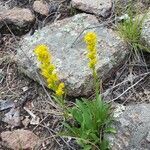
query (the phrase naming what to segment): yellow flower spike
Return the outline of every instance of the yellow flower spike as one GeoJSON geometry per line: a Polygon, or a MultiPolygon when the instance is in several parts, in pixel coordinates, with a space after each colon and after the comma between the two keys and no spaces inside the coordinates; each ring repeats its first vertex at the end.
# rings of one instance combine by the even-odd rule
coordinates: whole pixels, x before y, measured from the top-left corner
{"type": "Polygon", "coordinates": [[[97,43],[97,37],[96,33],[92,32],[89,32],[85,35],[84,40],[86,42],[87,46],[88,53],[87,56],[88,60],[89,58],[89,63],[88,64],[89,68],[94,70],[95,68],[95,66],[97,62],[97,47],[96,49],[97,43]]]}
{"type": "Polygon", "coordinates": [[[52,62],[52,57],[50,52],[49,51],[48,47],[45,45],[40,45],[35,48],[34,52],[38,60],[41,64],[40,65],[41,73],[46,80],[47,82],[48,88],[53,89],[51,90],[55,91],[56,95],[58,96],[62,96],[64,93],[64,87],[65,87],[64,83],[60,83],[56,70],[56,68],[52,62]]]}

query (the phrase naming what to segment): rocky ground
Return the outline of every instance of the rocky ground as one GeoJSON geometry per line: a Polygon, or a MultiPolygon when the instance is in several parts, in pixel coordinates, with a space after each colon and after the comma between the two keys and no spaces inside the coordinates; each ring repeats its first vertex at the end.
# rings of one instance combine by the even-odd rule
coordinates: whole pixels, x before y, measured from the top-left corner
{"type": "MultiPolygon", "coordinates": [[[[58,107],[51,99],[51,91],[44,87],[44,83],[39,78],[37,63],[33,54],[33,50],[35,46],[42,43],[47,44],[50,48],[54,58],[54,62],[58,69],[60,79],[64,81],[67,86],[68,92],[68,106],[72,105],[76,97],[84,96],[88,97],[92,96],[92,82],[91,75],[86,66],[87,62],[84,51],[85,47],[82,41],[83,33],[89,30],[96,31],[99,37],[99,50],[98,54],[100,59],[97,68],[99,75],[103,80],[102,95],[105,101],[113,102],[115,108],[117,134],[113,137],[109,137],[112,145],[112,149],[117,150],[128,150],[132,149],[137,150],[150,150],[150,137],[149,133],[150,125],[149,105],[150,95],[150,53],[143,53],[139,59],[130,57],[130,53],[126,44],[118,35],[114,29],[119,18],[126,13],[125,7],[129,4],[128,0],[125,1],[119,0],[115,3],[112,3],[108,0],[95,0],[95,2],[84,0],[47,0],[43,1],[25,0],[0,0],[0,149],[4,150],[11,149],[30,149],[49,150],[62,149],[66,150],[73,149],[80,149],[73,139],[58,137],[57,134],[62,128],[62,118],[58,107]]],[[[142,39],[150,46],[150,18],[148,17],[143,26],[142,39]]],[[[149,0],[136,0],[133,5],[136,6],[135,11],[140,10],[142,14],[149,9],[150,4],[149,0]]]]}

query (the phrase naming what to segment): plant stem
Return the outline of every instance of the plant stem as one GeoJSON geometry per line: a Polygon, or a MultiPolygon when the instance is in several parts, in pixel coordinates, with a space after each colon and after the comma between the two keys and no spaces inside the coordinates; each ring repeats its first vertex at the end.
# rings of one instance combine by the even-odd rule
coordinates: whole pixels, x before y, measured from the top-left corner
{"type": "Polygon", "coordinates": [[[95,87],[95,91],[96,99],[97,100],[99,96],[99,89],[98,78],[97,73],[94,67],[93,72],[93,79],[94,77],[93,83],[95,87]]]}

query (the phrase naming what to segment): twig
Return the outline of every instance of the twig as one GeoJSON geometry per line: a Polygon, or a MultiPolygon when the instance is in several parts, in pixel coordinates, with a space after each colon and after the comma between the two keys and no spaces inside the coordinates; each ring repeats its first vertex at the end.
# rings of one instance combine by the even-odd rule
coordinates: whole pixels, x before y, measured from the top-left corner
{"type": "Polygon", "coordinates": [[[39,124],[35,126],[32,130],[33,133],[37,127],[46,119],[50,116],[49,114],[43,118],[39,123],[39,124]]]}
{"type": "MultiPolygon", "coordinates": [[[[106,96],[110,91],[119,86],[131,80],[128,79],[126,80],[125,80],[120,83],[119,83],[116,85],[110,88],[100,95],[105,96],[106,96]]],[[[146,73],[141,74],[134,77],[133,80],[137,79],[138,78],[143,76],[148,75],[150,74],[150,72],[146,72],[146,73]]]]}
{"type": "MultiPolygon", "coordinates": [[[[117,97],[109,101],[108,103],[112,102],[118,99],[131,89],[143,80],[148,74],[146,75],[135,83],[124,91],[124,92],[117,97]]],[[[149,73],[150,75],[150,72],[149,73]]]]}

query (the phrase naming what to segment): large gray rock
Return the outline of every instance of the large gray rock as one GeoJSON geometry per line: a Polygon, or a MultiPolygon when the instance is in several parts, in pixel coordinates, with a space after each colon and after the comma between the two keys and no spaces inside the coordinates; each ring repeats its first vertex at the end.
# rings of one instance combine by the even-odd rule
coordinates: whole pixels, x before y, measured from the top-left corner
{"type": "Polygon", "coordinates": [[[110,15],[111,11],[112,4],[111,0],[93,0],[95,1],[89,0],[72,0],[71,3],[72,1],[72,6],[76,8],[86,12],[91,13],[102,16],[103,17],[108,17],[110,15]]]}
{"type": "Polygon", "coordinates": [[[138,104],[136,105],[124,107],[121,104],[118,108],[120,109],[117,109],[117,113],[115,112],[117,114],[116,119],[117,120],[116,127],[117,134],[113,137],[110,138],[112,150],[149,150],[150,148],[150,104],[138,104]]]}
{"type": "Polygon", "coordinates": [[[112,30],[102,26],[98,27],[99,24],[95,16],[84,14],[78,14],[76,16],[59,21],[51,25],[45,27],[39,31],[38,31],[32,36],[28,35],[24,37],[20,43],[21,47],[17,51],[17,62],[22,72],[23,72],[33,79],[39,81],[33,68],[33,65],[35,65],[35,68],[38,72],[38,64],[33,52],[36,46],[40,44],[47,44],[53,57],[53,62],[57,67],[57,69],[60,79],[65,82],[67,89],[67,94],[71,96],[90,95],[92,91],[93,83],[92,79],[92,74],[88,66],[88,60],[86,57],[86,46],[84,42],[83,43],[83,38],[84,34],[88,31],[95,31],[98,35],[98,55],[99,55],[97,67],[98,75],[102,77],[108,77],[113,69],[122,63],[127,53],[125,43],[121,41],[117,34],[112,30]],[[80,36],[72,47],[72,44],[76,39],[81,32],[87,27],[91,27],[91,29],[87,30],[80,36]],[[32,63],[28,60],[32,60],[32,63]]]}
{"type": "MultiPolygon", "coordinates": [[[[146,18],[143,25],[142,32],[142,37],[144,40],[148,45],[150,48],[150,8],[149,11],[146,16],[146,18]]],[[[150,51],[150,50],[149,49],[149,51],[150,51]]]]}

